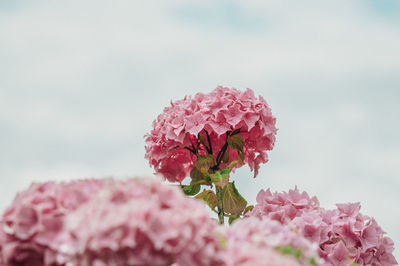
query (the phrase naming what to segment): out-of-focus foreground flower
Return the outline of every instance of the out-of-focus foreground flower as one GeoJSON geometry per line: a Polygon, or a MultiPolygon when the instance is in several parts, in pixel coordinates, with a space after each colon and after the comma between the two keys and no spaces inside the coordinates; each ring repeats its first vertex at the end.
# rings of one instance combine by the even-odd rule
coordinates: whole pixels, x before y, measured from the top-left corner
{"type": "Polygon", "coordinates": [[[260,220],[254,217],[250,217],[235,221],[225,232],[226,242],[226,249],[222,255],[224,261],[230,266],[239,265],[245,265],[252,266],[254,265],[265,266],[325,265],[323,260],[319,259],[318,252],[318,245],[312,243],[301,234],[293,230],[287,226],[283,225],[276,221],[271,220],[267,218],[260,220]]]}
{"type": "Polygon", "coordinates": [[[186,197],[178,188],[150,179],[133,179],[117,181],[112,179],[84,180],[62,183],[49,182],[40,184],[33,184],[29,189],[18,194],[12,204],[4,213],[1,219],[0,238],[0,265],[52,266],[59,265],[69,266],[112,265],[118,266],[149,265],[205,265],[222,266],[245,265],[288,265],[320,265],[316,254],[316,247],[297,233],[275,221],[269,220],[260,220],[254,217],[235,222],[229,229],[218,225],[216,221],[210,218],[203,202],[186,197]]]}
{"type": "Polygon", "coordinates": [[[124,181],[117,181],[109,179],[79,181],[63,184],[52,183],[34,184],[27,190],[17,195],[13,203],[2,216],[2,227],[0,231],[0,265],[27,265],[31,266],[50,265],[166,265],[176,262],[182,265],[216,265],[220,264],[215,255],[220,247],[216,236],[217,223],[210,218],[201,202],[186,197],[178,189],[165,185],[154,179],[131,179],[124,181]]]}
{"type": "Polygon", "coordinates": [[[4,213],[1,219],[0,238],[0,265],[10,266],[17,265],[39,266],[48,265],[82,266],[97,265],[171,265],[219,265],[223,266],[244,265],[349,265],[351,260],[361,265],[396,265],[396,261],[392,255],[393,243],[372,218],[359,214],[360,204],[338,204],[337,209],[329,211],[320,208],[318,200],[296,190],[292,190],[287,193],[272,193],[267,190],[259,193],[256,207],[246,218],[237,220],[228,228],[221,227],[210,217],[202,202],[185,196],[178,188],[166,185],[155,179],[133,179],[117,181],[112,179],[74,181],[69,183],[53,183],[34,184],[27,190],[18,194],[12,204],[4,213]]]}
{"type": "Polygon", "coordinates": [[[157,172],[161,174],[171,182],[180,182],[189,175],[198,156],[212,155],[215,161],[210,163],[210,167],[223,168],[240,157],[242,162],[234,166],[239,167],[244,164],[248,164],[256,177],[260,163],[268,162],[267,151],[273,148],[276,133],[275,120],[268,105],[262,96],[255,97],[253,91],[249,89],[243,92],[233,88],[219,87],[207,94],[198,93],[193,97],[188,96],[181,100],[171,102],[171,106],[165,108],[163,112],[153,123],[153,129],[146,137],[146,157],[157,172]],[[230,148],[224,147],[226,143],[230,148]]]}
{"type": "Polygon", "coordinates": [[[101,190],[104,184],[104,180],[87,180],[85,181],[76,181],[65,184],[58,184],[54,182],[49,182],[40,184],[36,183],[32,184],[29,189],[17,194],[11,206],[6,209],[1,218],[0,239],[0,265],[21,265],[32,266],[49,265],[63,259],[60,255],[58,251],[60,247],[66,240],[60,238],[60,234],[65,228],[65,217],[92,199],[90,198],[101,190]]]}
{"type": "Polygon", "coordinates": [[[397,261],[392,254],[394,249],[394,243],[385,233],[373,218],[360,213],[360,203],[346,204],[337,204],[337,208],[332,210],[327,210],[320,208],[319,203],[316,197],[310,198],[306,192],[301,193],[296,189],[281,193],[272,193],[268,190],[261,190],[257,197],[257,203],[252,212],[245,215],[250,216],[255,216],[262,219],[266,217],[280,222],[280,223],[294,226],[309,240],[319,245],[319,252],[320,256],[333,265],[349,265],[349,260],[361,265],[380,265],[384,266],[397,265],[397,261]]]}

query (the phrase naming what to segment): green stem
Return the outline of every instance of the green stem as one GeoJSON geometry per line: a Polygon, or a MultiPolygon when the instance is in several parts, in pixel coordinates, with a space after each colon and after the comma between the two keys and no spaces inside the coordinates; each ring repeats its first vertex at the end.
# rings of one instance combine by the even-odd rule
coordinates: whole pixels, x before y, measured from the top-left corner
{"type": "Polygon", "coordinates": [[[222,192],[222,188],[218,186],[216,186],[216,193],[218,200],[218,217],[220,224],[224,225],[224,214],[223,207],[222,192]]]}

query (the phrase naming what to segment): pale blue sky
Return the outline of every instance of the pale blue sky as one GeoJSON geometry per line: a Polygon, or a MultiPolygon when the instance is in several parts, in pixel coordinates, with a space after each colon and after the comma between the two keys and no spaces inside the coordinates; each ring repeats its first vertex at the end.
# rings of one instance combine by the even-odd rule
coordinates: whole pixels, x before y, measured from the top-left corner
{"type": "Polygon", "coordinates": [[[278,120],[279,130],[275,149],[270,153],[270,162],[262,167],[259,175],[255,180],[246,166],[234,175],[240,191],[253,203],[258,189],[286,190],[296,185],[319,198],[323,207],[332,208],[336,202],[361,202],[363,213],[373,216],[396,242],[396,257],[400,258],[400,214],[398,206],[400,199],[400,141],[399,108],[400,92],[400,6],[397,0],[344,1],[210,1],[103,1],[0,1],[0,210],[8,205],[17,191],[26,188],[32,181],[67,180],[72,178],[114,176],[119,178],[148,175],[153,172],[144,159],[144,134],[150,130],[152,121],[172,99],[176,100],[200,91],[207,92],[219,85],[232,86],[241,89],[249,87],[266,98],[278,120]]]}

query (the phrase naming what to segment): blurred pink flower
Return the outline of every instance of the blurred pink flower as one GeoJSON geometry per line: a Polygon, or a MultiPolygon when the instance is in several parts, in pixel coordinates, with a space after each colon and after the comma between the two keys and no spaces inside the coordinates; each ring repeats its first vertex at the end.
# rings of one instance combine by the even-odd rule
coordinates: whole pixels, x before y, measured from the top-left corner
{"type": "Polygon", "coordinates": [[[186,197],[177,189],[154,180],[133,179],[128,181],[109,182],[106,190],[102,191],[88,203],[69,215],[66,220],[66,234],[73,236],[74,241],[68,242],[69,246],[64,246],[64,249],[73,251],[77,265],[167,265],[175,262],[181,265],[218,265],[219,261],[214,258],[219,248],[219,243],[216,238],[217,223],[210,218],[202,202],[186,197]]]}
{"type": "Polygon", "coordinates": [[[59,237],[63,229],[65,216],[72,212],[86,202],[90,200],[92,194],[96,193],[102,186],[102,181],[98,180],[87,180],[83,181],[76,181],[65,184],[58,184],[54,182],[49,182],[41,184],[34,183],[25,191],[18,193],[11,206],[7,208],[2,217],[1,222],[2,226],[0,236],[0,262],[9,265],[51,265],[56,263],[57,250],[59,246],[64,240],[59,237]]]}
{"type": "Polygon", "coordinates": [[[218,265],[219,261],[215,260],[213,255],[219,250],[219,243],[215,236],[217,223],[212,220],[201,202],[184,196],[179,189],[166,185],[155,179],[131,179],[124,181],[116,181],[109,178],[99,180],[85,180],[68,183],[54,183],[34,184],[27,190],[18,194],[12,204],[3,214],[1,222],[3,226],[0,230],[0,265],[27,265],[31,266],[54,265],[102,265],[169,264],[175,262],[185,265],[218,265]]]}
{"type": "Polygon", "coordinates": [[[319,245],[319,252],[320,256],[333,265],[349,265],[349,259],[361,265],[398,265],[393,255],[394,245],[392,240],[386,236],[384,232],[374,219],[359,212],[361,207],[359,203],[337,204],[337,208],[332,210],[327,210],[320,208],[318,200],[314,197],[310,198],[306,192],[300,193],[297,188],[295,190],[291,190],[287,193],[272,193],[268,190],[261,190],[257,197],[257,203],[252,212],[247,214],[247,216],[255,216],[259,218],[269,218],[278,221],[283,224],[293,225],[300,230],[305,237],[311,241],[319,245]]]}
{"type": "Polygon", "coordinates": [[[310,259],[314,261],[315,265],[324,265],[323,260],[319,259],[318,252],[318,245],[311,242],[287,226],[283,225],[276,221],[271,220],[267,218],[261,220],[254,217],[251,217],[236,221],[232,225],[232,226],[225,230],[226,246],[225,252],[221,253],[226,265],[266,265],[270,266],[287,265],[310,265],[310,259]],[[278,250],[290,249],[297,254],[284,254],[278,250]]]}
{"type": "MultiPolygon", "coordinates": [[[[219,87],[207,94],[198,93],[193,97],[188,97],[171,103],[171,106],[165,108],[163,112],[153,123],[153,130],[145,136],[146,142],[146,153],[145,157],[155,169],[159,173],[172,182],[181,182],[189,173],[197,157],[184,147],[192,147],[191,135],[196,137],[206,131],[209,133],[214,154],[218,152],[226,142],[226,132],[241,129],[239,134],[244,140],[244,160],[254,172],[254,176],[258,174],[259,164],[268,162],[267,151],[273,148],[276,133],[275,120],[268,105],[262,96],[255,97],[253,91],[249,89],[243,92],[233,88],[219,87]]],[[[228,162],[224,166],[238,158],[237,152],[231,149],[228,162]]],[[[235,167],[241,167],[240,163],[235,167]]]]}

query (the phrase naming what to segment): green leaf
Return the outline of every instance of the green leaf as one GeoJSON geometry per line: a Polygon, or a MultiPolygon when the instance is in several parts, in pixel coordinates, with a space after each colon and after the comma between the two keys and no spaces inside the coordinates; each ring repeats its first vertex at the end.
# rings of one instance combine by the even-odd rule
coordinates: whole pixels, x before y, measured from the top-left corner
{"type": "Polygon", "coordinates": [[[229,147],[237,151],[243,151],[244,140],[243,139],[240,135],[235,135],[231,136],[228,136],[228,139],[227,139],[229,147]]]}
{"type": "Polygon", "coordinates": [[[244,208],[243,215],[250,211],[251,211],[255,208],[254,207],[253,205],[248,205],[245,209],[244,208]]]}
{"type": "Polygon", "coordinates": [[[230,164],[220,171],[218,171],[212,174],[210,174],[211,181],[217,186],[224,188],[227,183],[229,182],[230,174],[230,173],[235,166],[237,164],[238,160],[236,160],[230,163],[230,164]]]}
{"type": "Polygon", "coordinates": [[[292,256],[298,259],[300,259],[302,256],[302,251],[294,248],[290,246],[282,246],[284,247],[279,247],[278,250],[283,254],[292,256]]]}
{"type": "Polygon", "coordinates": [[[241,159],[242,164],[244,160],[244,152],[242,151],[237,151],[240,159],[241,159]]]}
{"type": "Polygon", "coordinates": [[[225,171],[226,172],[220,171],[218,171],[210,175],[211,181],[217,186],[224,188],[229,181],[229,173],[225,171]]]}
{"type": "Polygon", "coordinates": [[[229,150],[225,151],[224,156],[223,154],[222,162],[225,163],[229,162],[229,151],[227,151],[229,150]]]}
{"type": "Polygon", "coordinates": [[[201,199],[205,201],[208,205],[213,211],[218,204],[218,199],[215,193],[211,190],[203,190],[201,193],[194,197],[197,199],[201,199]]]}
{"type": "Polygon", "coordinates": [[[194,166],[200,170],[200,171],[203,170],[203,169],[208,171],[209,168],[215,165],[216,165],[216,161],[214,157],[215,156],[209,155],[199,155],[195,163],[194,162],[194,166]]]}
{"type": "Polygon", "coordinates": [[[309,264],[312,265],[317,265],[316,259],[312,257],[312,258],[309,259],[309,264]]]}
{"type": "Polygon", "coordinates": [[[181,185],[181,187],[183,191],[186,195],[192,196],[197,194],[200,190],[200,184],[195,184],[197,185],[181,185]]]}
{"type": "Polygon", "coordinates": [[[238,160],[234,160],[236,161],[232,161],[230,164],[220,171],[222,175],[226,175],[230,176],[229,175],[232,170],[236,165],[238,162],[238,160]]]}
{"type": "Polygon", "coordinates": [[[195,167],[193,167],[190,173],[190,178],[191,176],[192,180],[194,180],[199,181],[197,180],[202,180],[204,179],[204,175],[203,174],[200,170],[195,167]]]}
{"type": "Polygon", "coordinates": [[[234,182],[230,183],[228,183],[224,188],[222,192],[223,202],[223,207],[225,212],[231,214],[240,215],[245,208],[247,204],[247,202],[239,193],[234,184],[234,182]]]}
{"type": "Polygon", "coordinates": [[[221,247],[225,247],[227,244],[227,240],[223,234],[219,232],[217,232],[216,235],[217,239],[219,240],[220,244],[221,247]]]}
{"type": "Polygon", "coordinates": [[[350,266],[358,266],[358,264],[354,262],[354,261],[349,258],[347,258],[347,259],[350,264],[350,266]]]}
{"type": "Polygon", "coordinates": [[[233,224],[231,223],[240,217],[239,215],[233,215],[231,217],[230,215],[228,222],[230,223],[228,224],[233,224]]]}

